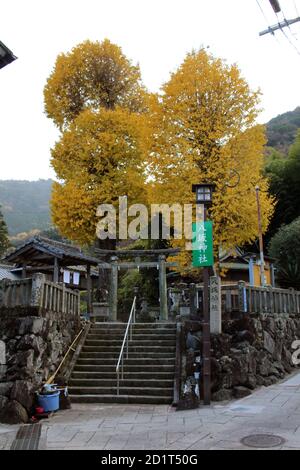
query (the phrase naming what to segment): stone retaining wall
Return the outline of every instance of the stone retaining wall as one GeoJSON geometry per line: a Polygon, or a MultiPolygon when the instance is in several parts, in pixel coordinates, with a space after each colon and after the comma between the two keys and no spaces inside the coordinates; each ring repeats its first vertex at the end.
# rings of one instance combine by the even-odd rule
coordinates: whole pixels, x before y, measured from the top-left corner
{"type": "Polygon", "coordinates": [[[77,333],[80,327],[78,318],[60,314],[50,313],[32,307],[20,308],[10,309],[4,308],[0,310],[0,336],[1,346],[5,345],[6,353],[6,364],[0,365],[0,422],[12,423],[26,422],[31,412],[34,400],[34,392],[38,389],[42,382],[47,380],[55,371],[67,349],[77,333]]]}
{"type": "MultiPolygon", "coordinates": [[[[212,398],[216,401],[220,401],[247,396],[256,388],[263,385],[268,386],[274,384],[296,368],[292,360],[293,351],[292,346],[293,342],[300,339],[300,315],[284,314],[271,314],[249,315],[244,314],[238,319],[223,322],[223,335],[212,335],[212,398]]],[[[182,391],[192,389],[195,382],[194,375],[196,354],[192,349],[188,350],[186,342],[188,332],[192,330],[192,336],[200,340],[198,349],[202,350],[202,335],[199,323],[187,320],[184,324],[182,367],[182,391]]],[[[198,340],[194,340],[195,346],[198,340]]]]}

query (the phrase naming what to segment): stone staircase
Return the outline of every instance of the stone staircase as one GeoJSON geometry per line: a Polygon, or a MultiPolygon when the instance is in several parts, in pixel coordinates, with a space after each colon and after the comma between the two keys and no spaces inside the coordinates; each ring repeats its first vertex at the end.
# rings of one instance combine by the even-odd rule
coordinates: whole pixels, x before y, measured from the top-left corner
{"type": "Polygon", "coordinates": [[[176,323],[138,323],[133,326],[133,340],[129,344],[129,359],[124,354],[124,380],[120,380],[120,392],[117,396],[117,389],[116,366],[119,356],[125,331],[127,325],[123,323],[97,323],[92,325],[71,375],[69,382],[69,390],[71,401],[75,403],[122,403],[145,404],[171,404],[173,400],[174,374],[175,370],[176,332],[176,323]]]}

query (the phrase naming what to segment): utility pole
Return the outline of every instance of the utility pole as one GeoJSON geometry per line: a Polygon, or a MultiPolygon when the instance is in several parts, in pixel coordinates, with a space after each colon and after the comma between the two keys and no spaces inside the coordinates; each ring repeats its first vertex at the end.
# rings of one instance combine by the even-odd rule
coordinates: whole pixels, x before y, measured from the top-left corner
{"type": "MultiPolygon", "coordinates": [[[[259,33],[259,36],[263,36],[267,34],[271,34],[274,35],[275,31],[279,30],[283,30],[283,28],[287,27],[300,21],[300,17],[297,17],[297,18],[289,20],[288,21],[285,17],[284,20],[273,26],[269,26],[268,29],[265,30],[259,33]]],[[[276,15],[282,11],[279,1],[280,0],[269,0],[270,3],[273,10],[276,15]]]]}
{"type": "Polygon", "coordinates": [[[277,24],[273,26],[271,26],[267,29],[259,33],[259,36],[263,36],[270,33],[274,35],[275,31],[280,30],[281,30],[286,27],[288,27],[293,24],[300,22],[300,17],[297,17],[297,18],[289,20],[285,19],[277,24]]]}
{"type": "Polygon", "coordinates": [[[259,239],[260,259],[260,269],[261,287],[265,287],[266,283],[265,278],[265,267],[264,256],[263,237],[262,230],[261,211],[260,200],[259,195],[260,187],[258,186],[257,185],[255,189],[256,191],[257,209],[258,213],[258,219],[259,239]]]}

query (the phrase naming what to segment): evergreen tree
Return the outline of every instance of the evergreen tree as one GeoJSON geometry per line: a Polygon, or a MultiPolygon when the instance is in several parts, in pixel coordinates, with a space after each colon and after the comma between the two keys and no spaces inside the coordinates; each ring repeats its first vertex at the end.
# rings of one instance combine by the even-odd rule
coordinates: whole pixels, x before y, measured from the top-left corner
{"type": "Polygon", "coordinates": [[[3,217],[1,210],[0,211],[0,257],[2,257],[10,245],[8,237],[8,233],[7,226],[3,217]]]}

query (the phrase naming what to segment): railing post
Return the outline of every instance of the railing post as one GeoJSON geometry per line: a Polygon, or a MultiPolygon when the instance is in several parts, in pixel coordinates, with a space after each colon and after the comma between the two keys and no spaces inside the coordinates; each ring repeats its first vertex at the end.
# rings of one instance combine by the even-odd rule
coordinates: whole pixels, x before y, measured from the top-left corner
{"type": "Polygon", "coordinates": [[[238,289],[239,307],[239,311],[243,313],[247,313],[247,300],[246,283],[243,281],[239,281],[238,285],[238,289]]]}
{"type": "Polygon", "coordinates": [[[5,297],[5,280],[1,280],[3,281],[0,281],[0,306],[5,306],[5,301],[4,303],[5,297]]]}
{"type": "Polygon", "coordinates": [[[114,322],[117,321],[117,313],[118,303],[117,299],[118,295],[118,258],[114,256],[112,257],[111,258],[111,269],[110,273],[111,277],[110,282],[110,293],[109,297],[110,301],[110,320],[114,322]]]}
{"type": "Polygon", "coordinates": [[[40,273],[37,273],[33,275],[32,280],[31,299],[30,304],[32,307],[37,307],[41,308],[42,306],[43,287],[46,279],[44,274],[40,273]]]}
{"type": "Polygon", "coordinates": [[[271,287],[269,287],[268,291],[269,295],[270,307],[270,313],[272,313],[273,314],[275,309],[274,306],[274,299],[273,288],[271,287]]]}
{"type": "Polygon", "coordinates": [[[168,307],[167,288],[166,267],[166,257],[163,255],[159,255],[159,288],[160,310],[160,320],[165,321],[169,320],[168,319],[168,307]]]}

